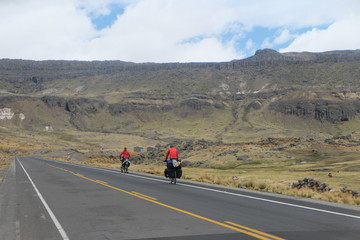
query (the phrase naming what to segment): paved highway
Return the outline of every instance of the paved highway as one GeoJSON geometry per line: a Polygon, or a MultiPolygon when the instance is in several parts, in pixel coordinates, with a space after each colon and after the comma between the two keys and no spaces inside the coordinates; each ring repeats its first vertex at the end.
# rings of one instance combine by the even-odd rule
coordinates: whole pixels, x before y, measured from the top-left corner
{"type": "Polygon", "coordinates": [[[31,157],[23,157],[15,159],[0,187],[0,239],[9,240],[54,239],[58,240],[141,239],[207,239],[251,239],[274,240],[288,239],[301,240],[307,239],[311,240],[360,239],[360,207],[349,207],[270,194],[202,184],[180,180],[178,185],[169,184],[164,178],[133,173],[125,174],[118,171],[71,164],[31,157]]]}

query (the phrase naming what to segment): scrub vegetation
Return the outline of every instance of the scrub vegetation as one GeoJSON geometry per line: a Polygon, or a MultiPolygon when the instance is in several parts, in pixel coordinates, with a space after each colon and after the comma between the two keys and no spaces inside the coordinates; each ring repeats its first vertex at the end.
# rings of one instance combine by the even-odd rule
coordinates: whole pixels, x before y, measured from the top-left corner
{"type": "MultiPolygon", "coordinates": [[[[187,143],[177,143],[183,164],[183,179],[190,180],[239,188],[256,190],[353,205],[360,205],[360,198],[353,197],[351,194],[340,192],[343,187],[354,190],[360,190],[360,177],[358,173],[360,168],[360,160],[358,156],[360,146],[344,147],[347,142],[343,140],[334,144],[326,144],[310,139],[282,139],[260,139],[256,141],[233,144],[215,144],[205,141],[196,141],[191,144],[187,143]],[[293,189],[290,184],[306,177],[312,178],[327,184],[333,190],[320,193],[310,189],[293,189]],[[332,178],[328,177],[328,172],[332,172],[332,178]],[[185,145],[188,150],[183,150],[185,145]]],[[[0,144],[0,176],[3,177],[13,157],[18,156],[38,156],[56,160],[116,169],[120,169],[120,162],[118,158],[119,151],[126,145],[132,154],[132,164],[129,170],[162,176],[165,167],[163,161],[167,142],[143,138],[137,136],[125,135],[88,133],[72,131],[60,133],[35,133],[17,132],[17,138],[2,129],[0,144]],[[137,153],[131,150],[136,146],[154,146],[156,143],[164,147],[157,152],[151,152],[137,153]]],[[[353,140],[358,136],[354,133],[353,140]]]]}

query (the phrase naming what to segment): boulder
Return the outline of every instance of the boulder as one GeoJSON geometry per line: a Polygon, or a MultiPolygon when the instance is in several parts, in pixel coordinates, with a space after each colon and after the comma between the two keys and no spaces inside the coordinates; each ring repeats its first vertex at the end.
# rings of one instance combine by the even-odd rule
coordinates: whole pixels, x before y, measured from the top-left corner
{"type": "Polygon", "coordinates": [[[291,184],[291,187],[294,188],[300,189],[303,188],[309,188],[315,190],[313,191],[322,192],[327,192],[331,190],[331,189],[327,184],[317,180],[310,178],[305,178],[303,179],[298,181],[291,184]]]}

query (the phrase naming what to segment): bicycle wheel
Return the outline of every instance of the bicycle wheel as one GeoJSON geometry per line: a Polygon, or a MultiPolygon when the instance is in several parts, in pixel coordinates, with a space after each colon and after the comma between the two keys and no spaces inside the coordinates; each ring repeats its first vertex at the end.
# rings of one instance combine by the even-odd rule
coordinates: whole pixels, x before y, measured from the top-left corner
{"type": "Polygon", "coordinates": [[[175,169],[174,176],[174,182],[172,183],[176,184],[177,178],[176,174],[176,170],[175,169]]]}

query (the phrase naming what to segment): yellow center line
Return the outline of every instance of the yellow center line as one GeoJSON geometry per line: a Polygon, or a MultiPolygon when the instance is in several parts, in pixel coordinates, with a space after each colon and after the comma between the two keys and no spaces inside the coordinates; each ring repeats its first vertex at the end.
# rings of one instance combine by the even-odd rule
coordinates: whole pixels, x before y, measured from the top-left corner
{"type": "MultiPolygon", "coordinates": [[[[116,190],[136,197],[161,206],[177,211],[194,217],[200,219],[204,220],[229,229],[249,235],[262,240],[271,240],[275,239],[280,240],[285,240],[281,238],[278,238],[269,234],[264,233],[260,231],[239,225],[229,222],[223,223],[194,213],[168,205],[164,203],[159,202],[156,198],[153,198],[143,194],[139,193],[133,191],[131,192],[112,186],[105,182],[88,178],[81,174],[72,172],[70,171],[66,171],[74,175],[90,181],[107,187],[116,190]],[[265,236],[263,235],[268,235],[272,237],[272,238],[263,237],[265,236]],[[246,229],[250,231],[243,230],[246,229]]],[[[61,169],[65,171],[67,170],[63,169],[61,169]]]]}
{"type": "Polygon", "coordinates": [[[280,240],[286,240],[284,239],[279,237],[263,232],[259,231],[255,229],[249,228],[245,226],[240,225],[229,221],[226,221],[224,222],[235,226],[238,227],[251,231],[255,233],[261,234],[261,235],[269,237],[273,239],[280,240]]]}
{"type": "Polygon", "coordinates": [[[139,193],[134,191],[131,192],[134,193],[134,194],[142,196],[153,200],[158,200],[158,199],[148,196],[144,194],[139,193]]]}
{"type": "Polygon", "coordinates": [[[95,182],[103,184],[107,184],[109,183],[99,180],[95,180],[95,182]]]}

